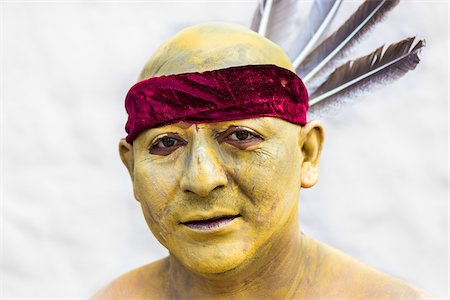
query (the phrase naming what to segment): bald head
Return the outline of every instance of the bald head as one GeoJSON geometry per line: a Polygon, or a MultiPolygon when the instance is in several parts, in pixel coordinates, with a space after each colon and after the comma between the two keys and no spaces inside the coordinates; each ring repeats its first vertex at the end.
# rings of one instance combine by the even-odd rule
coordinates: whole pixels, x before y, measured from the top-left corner
{"type": "Polygon", "coordinates": [[[190,27],[180,32],[164,43],[149,60],[144,67],[139,77],[140,80],[156,76],[177,74],[191,72],[200,72],[236,66],[266,64],[272,64],[292,71],[294,70],[288,57],[280,47],[274,43],[260,35],[246,28],[240,26],[224,23],[207,23],[190,27]]]}

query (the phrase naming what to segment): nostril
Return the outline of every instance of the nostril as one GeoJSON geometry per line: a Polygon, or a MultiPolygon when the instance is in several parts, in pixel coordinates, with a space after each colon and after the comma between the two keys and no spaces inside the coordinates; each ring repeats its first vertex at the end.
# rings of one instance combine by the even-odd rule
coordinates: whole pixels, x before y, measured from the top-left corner
{"type": "Polygon", "coordinates": [[[192,190],[188,189],[184,189],[183,192],[187,193],[191,193],[195,194],[200,195],[206,194],[207,195],[211,192],[217,190],[217,189],[225,187],[225,185],[219,185],[217,186],[211,190],[206,191],[204,190],[195,190],[197,189],[192,190]]]}

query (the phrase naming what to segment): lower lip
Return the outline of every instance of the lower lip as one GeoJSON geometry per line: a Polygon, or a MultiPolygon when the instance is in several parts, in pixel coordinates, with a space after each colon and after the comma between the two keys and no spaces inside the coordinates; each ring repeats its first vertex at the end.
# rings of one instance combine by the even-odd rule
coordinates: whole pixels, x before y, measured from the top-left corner
{"type": "Polygon", "coordinates": [[[208,221],[201,221],[191,222],[183,224],[185,226],[195,230],[209,231],[211,230],[223,228],[234,220],[240,216],[229,216],[231,217],[226,217],[214,220],[208,221]]]}

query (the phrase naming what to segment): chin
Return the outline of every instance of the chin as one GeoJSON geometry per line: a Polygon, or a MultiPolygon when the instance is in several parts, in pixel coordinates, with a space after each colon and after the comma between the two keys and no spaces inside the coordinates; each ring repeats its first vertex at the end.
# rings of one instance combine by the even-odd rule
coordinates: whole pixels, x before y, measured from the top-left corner
{"type": "Polygon", "coordinates": [[[222,243],[212,244],[214,243],[204,245],[200,244],[192,244],[185,247],[180,247],[179,243],[177,249],[173,251],[169,250],[172,256],[173,254],[182,265],[191,271],[200,274],[218,274],[227,272],[237,268],[252,256],[254,251],[249,251],[249,245],[242,243],[237,244],[236,242],[228,243],[222,243]]]}

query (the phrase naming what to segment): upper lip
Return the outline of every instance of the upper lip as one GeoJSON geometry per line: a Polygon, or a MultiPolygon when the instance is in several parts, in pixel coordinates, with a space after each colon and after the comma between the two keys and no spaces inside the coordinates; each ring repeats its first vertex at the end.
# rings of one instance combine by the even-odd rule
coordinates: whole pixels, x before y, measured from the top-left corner
{"type": "Polygon", "coordinates": [[[201,212],[192,214],[187,216],[180,221],[180,223],[184,224],[185,223],[203,221],[212,221],[216,219],[227,217],[237,217],[241,215],[239,214],[234,212],[226,211],[216,211],[214,212],[201,212]]]}

